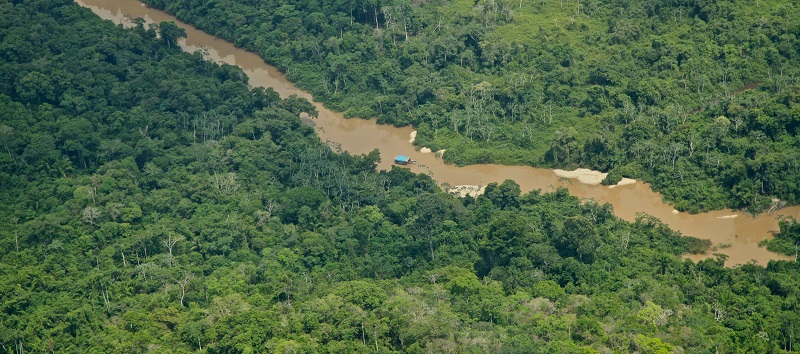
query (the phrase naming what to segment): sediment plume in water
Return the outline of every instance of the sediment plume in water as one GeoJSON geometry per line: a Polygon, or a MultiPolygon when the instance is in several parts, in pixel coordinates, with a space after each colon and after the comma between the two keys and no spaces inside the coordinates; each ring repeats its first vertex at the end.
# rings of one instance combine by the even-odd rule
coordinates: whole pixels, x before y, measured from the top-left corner
{"type": "MultiPolygon", "coordinates": [[[[661,220],[671,228],[688,235],[712,240],[712,244],[726,244],[725,248],[714,251],[728,255],[727,265],[742,264],[754,260],[761,265],[772,259],[791,259],[758,247],[758,242],[771,236],[771,232],[778,230],[777,215],[800,217],[800,207],[785,208],[753,217],[734,210],[722,210],[692,215],[684,212],[673,213],[674,208],[662,201],[662,196],[652,191],[647,183],[629,180],[612,188],[595,183],[598,176],[591,177],[592,184],[584,184],[570,176],[562,177],[552,170],[524,166],[476,165],[461,167],[445,164],[440,157],[445,150],[433,154],[416,152],[413,143],[415,137],[413,128],[378,125],[375,119],[345,119],[341,113],[334,112],[315,101],[319,116],[311,119],[320,138],[351,153],[364,154],[377,148],[381,152],[382,160],[378,167],[382,169],[392,169],[392,158],[399,154],[409,154],[417,163],[408,167],[414,172],[429,174],[440,183],[455,186],[484,186],[493,182],[501,183],[507,179],[515,180],[524,192],[538,189],[547,192],[562,186],[578,197],[594,199],[601,203],[611,203],[618,218],[634,221],[639,213],[647,213],[661,220]],[[731,219],[730,215],[740,215],[731,219]]],[[[267,64],[257,55],[235,47],[230,43],[200,31],[163,12],[147,7],[135,0],[75,0],[79,4],[89,8],[99,16],[117,23],[132,24],[127,18],[142,18],[149,22],[174,21],[186,30],[188,37],[179,44],[188,52],[201,51],[207,59],[238,66],[248,75],[251,86],[271,87],[283,97],[294,95],[314,101],[310,94],[297,88],[275,68],[267,64]]],[[[587,176],[601,173],[595,171],[583,173],[587,176]]],[[[697,260],[710,255],[688,257],[697,260]]]]}

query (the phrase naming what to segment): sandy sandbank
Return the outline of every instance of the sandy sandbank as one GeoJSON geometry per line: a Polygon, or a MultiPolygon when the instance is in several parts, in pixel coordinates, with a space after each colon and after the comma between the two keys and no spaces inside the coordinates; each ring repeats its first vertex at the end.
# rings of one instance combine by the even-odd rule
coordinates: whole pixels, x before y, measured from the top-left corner
{"type": "Polygon", "coordinates": [[[738,217],[738,214],[731,214],[733,215],[728,215],[716,217],[718,219],[732,219],[738,217]]]}
{"type": "Polygon", "coordinates": [[[474,197],[476,197],[484,193],[486,186],[482,185],[460,185],[451,187],[447,192],[452,193],[459,195],[461,197],[465,197],[468,195],[474,197]]]}
{"type": "Polygon", "coordinates": [[[635,184],[637,181],[634,179],[627,178],[623,178],[616,184],[608,187],[610,188],[614,188],[618,186],[622,186],[626,185],[635,184]]]}
{"type": "Polygon", "coordinates": [[[580,168],[572,171],[561,170],[559,169],[554,169],[553,171],[557,176],[565,178],[576,179],[580,182],[585,184],[596,185],[601,183],[603,179],[607,176],[607,173],[603,173],[598,171],[589,170],[589,169],[580,168]]]}
{"type": "MultiPolygon", "coordinates": [[[[580,183],[592,185],[601,184],[608,174],[601,172],[583,168],[580,168],[572,171],[556,169],[552,171],[558,176],[564,178],[577,179],[580,183]]],[[[628,178],[622,178],[618,183],[608,187],[611,188],[638,183],[637,180],[628,178]]]]}

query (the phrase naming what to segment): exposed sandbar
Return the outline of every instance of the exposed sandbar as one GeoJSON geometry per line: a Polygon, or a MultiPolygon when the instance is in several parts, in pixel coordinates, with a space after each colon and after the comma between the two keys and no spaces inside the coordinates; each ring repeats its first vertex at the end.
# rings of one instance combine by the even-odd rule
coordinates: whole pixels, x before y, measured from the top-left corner
{"type": "MultiPolygon", "coordinates": [[[[558,176],[564,178],[577,179],[580,183],[592,185],[601,184],[608,174],[601,172],[582,168],[571,171],[556,169],[552,171],[558,176]]],[[[637,180],[628,178],[622,178],[618,183],[608,187],[613,189],[614,187],[628,185],[637,183],[637,180]]]]}
{"type": "Polygon", "coordinates": [[[474,197],[476,197],[484,193],[486,186],[482,185],[460,185],[451,187],[447,192],[452,193],[459,195],[461,197],[465,197],[468,195],[474,197]]]}
{"type": "Polygon", "coordinates": [[[600,184],[607,175],[607,173],[603,173],[598,171],[589,170],[589,169],[580,168],[572,171],[561,170],[559,169],[554,169],[553,171],[557,176],[565,178],[577,179],[580,182],[585,184],[594,185],[600,184]]]}

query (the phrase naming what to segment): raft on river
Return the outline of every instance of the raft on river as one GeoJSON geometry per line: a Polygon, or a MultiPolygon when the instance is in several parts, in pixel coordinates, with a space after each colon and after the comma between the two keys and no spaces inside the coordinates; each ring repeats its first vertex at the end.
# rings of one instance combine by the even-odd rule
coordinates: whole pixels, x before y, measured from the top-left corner
{"type": "Polygon", "coordinates": [[[402,155],[397,155],[394,160],[395,165],[396,164],[403,165],[408,165],[413,163],[417,161],[411,159],[410,157],[402,155]]]}

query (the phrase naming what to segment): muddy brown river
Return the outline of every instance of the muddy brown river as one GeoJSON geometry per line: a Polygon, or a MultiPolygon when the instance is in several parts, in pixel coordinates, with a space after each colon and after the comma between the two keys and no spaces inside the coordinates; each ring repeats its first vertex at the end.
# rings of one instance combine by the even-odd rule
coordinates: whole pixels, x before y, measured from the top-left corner
{"type": "MultiPolygon", "coordinates": [[[[754,218],[742,211],[722,210],[700,214],[675,213],[671,206],[662,202],[662,197],[650,189],[648,184],[639,182],[614,188],[598,185],[583,184],[574,179],[568,180],[557,176],[553,170],[519,166],[479,165],[460,167],[446,164],[432,153],[419,153],[409,141],[412,127],[399,128],[376,124],[375,120],[345,119],[341,113],[334,112],[315,101],[319,113],[315,127],[320,139],[339,145],[342,149],[355,154],[365,153],[378,148],[383,160],[379,168],[388,169],[394,156],[398,154],[411,155],[418,163],[410,167],[412,171],[429,174],[440,183],[452,185],[481,185],[513,178],[524,191],[539,189],[549,191],[559,186],[566,186],[572,194],[584,198],[592,198],[602,203],[610,203],[618,217],[631,221],[641,212],[657,217],[673,229],[688,235],[711,240],[715,246],[721,246],[716,252],[728,255],[727,266],[746,263],[752,260],[764,265],[770,259],[791,259],[758,247],[758,242],[771,236],[778,228],[777,215],[788,215],[800,219],[800,207],[784,208],[775,213],[760,215],[754,218]]],[[[297,88],[275,68],[267,64],[257,55],[235,47],[230,43],[196,29],[159,10],[150,8],[135,0],[76,0],[77,3],[92,10],[97,15],[118,24],[131,25],[131,19],[142,18],[149,22],[174,21],[186,30],[188,37],[179,44],[188,52],[203,51],[207,59],[239,66],[248,75],[251,86],[271,87],[283,97],[294,95],[314,101],[310,94],[297,88]]],[[[696,260],[708,256],[688,256],[696,260]]]]}

